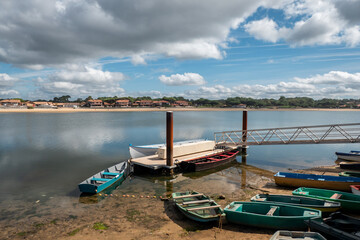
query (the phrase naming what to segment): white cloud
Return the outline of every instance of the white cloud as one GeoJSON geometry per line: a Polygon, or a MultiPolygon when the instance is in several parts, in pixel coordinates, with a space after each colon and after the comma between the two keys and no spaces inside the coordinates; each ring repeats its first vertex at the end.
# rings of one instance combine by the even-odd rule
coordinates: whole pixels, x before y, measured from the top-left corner
{"type": "Polygon", "coordinates": [[[110,72],[86,66],[69,65],[69,69],[56,72],[50,75],[46,78],[39,78],[35,81],[38,86],[40,91],[44,93],[55,95],[69,94],[74,96],[78,96],[82,97],[90,95],[96,96],[113,95],[120,95],[125,91],[120,86],[120,82],[124,80],[125,76],[119,72],[110,72]]]}
{"type": "Polygon", "coordinates": [[[159,76],[159,80],[163,83],[167,85],[174,86],[193,85],[202,85],[206,83],[204,79],[200,74],[196,73],[186,73],[182,74],[174,74],[168,77],[164,75],[159,76]]]}
{"type": "Polygon", "coordinates": [[[12,77],[5,73],[0,73],[0,89],[6,87],[10,87],[14,85],[19,79],[12,77]]]}
{"type": "Polygon", "coordinates": [[[9,98],[19,97],[19,93],[20,94],[18,91],[14,90],[7,90],[1,91],[0,89],[0,98],[4,97],[9,98]]]}
{"type": "Polygon", "coordinates": [[[280,82],[275,84],[263,85],[258,84],[254,85],[243,84],[231,87],[226,87],[222,85],[218,85],[207,87],[206,85],[195,90],[186,91],[183,95],[189,98],[194,98],[196,99],[202,97],[206,98],[217,99],[240,96],[241,97],[264,98],[279,98],[280,96],[293,97],[303,97],[305,96],[317,99],[322,98],[346,98],[353,97],[357,98],[360,94],[360,73],[351,74],[346,72],[332,71],[325,74],[307,78],[294,78],[295,81],[289,82],[280,82]]]}
{"type": "Polygon", "coordinates": [[[329,1],[321,0],[317,1],[308,0],[285,2],[277,7],[283,10],[286,16],[286,22],[292,26],[280,27],[281,21],[275,22],[276,21],[267,17],[260,20],[254,20],[244,25],[244,29],[255,38],[271,42],[276,42],[283,40],[294,46],[299,45],[320,45],[345,43],[347,45],[352,47],[356,46],[360,43],[359,30],[360,18],[358,13],[360,5],[358,1],[349,0],[345,1],[329,1]]]}
{"type": "Polygon", "coordinates": [[[91,60],[108,56],[117,58],[132,57],[134,64],[145,63],[139,56],[149,54],[162,55],[179,58],[210,58],[221,59],[224,55],[220,49],[222,45],[227,40],[230,29],[235,28],[258,8],[264,0],[225,0],[220,2],[216,0],[201,0],[197,1],[189,0],[178,1],[158,0],[141,0],[137,1],[115,0],[100,1],[96,0],[89,1],[83,0],[49,0],[45,3],[37,0],[18,1],[2,1],[2,6],[0,10],[0,61],[24,67],[37,68],[57,65],[70,62],[78,62],[85,63],[91,60]]]}

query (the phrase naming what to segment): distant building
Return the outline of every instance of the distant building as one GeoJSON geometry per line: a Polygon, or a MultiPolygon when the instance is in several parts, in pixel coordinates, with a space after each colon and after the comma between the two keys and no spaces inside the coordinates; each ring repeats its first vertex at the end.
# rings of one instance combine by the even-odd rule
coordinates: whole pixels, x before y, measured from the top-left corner
{"type": "Polygon", "coordinates": [[[115,107],[129,107],[130,105],[130,100],[128,99],[125,99],[121,100],[116,100],[115,105],[115,107]]]}
{"type": "Polygon", "coordinates": [[[34,107],[39,108],[53,108],[54,106],[52,102],[39,101],[35,101],[34,103],[33,101],[34,107]]]}
{"type": "Polygon", "coordinates": [[[151,107],[153,103],[153,101],[151,100],[139,100],[141,101],[136,101],[134,106],[134,103],[133,106],[147,107],[151,107]]]}
{"type": "Polygon", "coordinates": [[[153,106],[158,107],[162,107],[171,105],[169,104],[171,103],[165,100],[158,100],[160,101],[155,101],[151,102],[153,103],[153,106]]]}
{"type": "Polygon", "coordinates": [[[96,100],[89,100],[87,101],[86,106],[91,108],[100,107],[104,107],[103,102],[103,101],[99,99],[94,99],[96,100]]]}
{"type": "Polygon", "coordinates": [[[54,106],[60,108],[76,108],[80,107],[80,103],[53,103],[54,106]]]}
{"type": "Polygon", "coordinates": [[[22,106],[22,104],[20,100],[12,99],[4,99],[6,100],[1,100],[0,103],[1,106],[8,107],[18,107],[22,106]]]}
{"type": "Polygon", "coordinates": [[[232,106],[234,108],[246,108],[247,107],[246,104],[240,104],[232,106]]]}
{"type": "Polygon", "coordinates": [[[189,102],[187,101],[175,101],[174,107],[175,106],[183,106],[184,107],[189,106],[189,102]]]}

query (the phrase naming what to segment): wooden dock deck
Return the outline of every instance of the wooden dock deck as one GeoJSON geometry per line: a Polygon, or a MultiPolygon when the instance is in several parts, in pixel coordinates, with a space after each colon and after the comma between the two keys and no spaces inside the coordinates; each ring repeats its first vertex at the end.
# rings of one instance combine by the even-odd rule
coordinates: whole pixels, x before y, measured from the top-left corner
{"type": "Polygon", "coordinates": [[[174,161],[175,165],[173,166],[167,166],[166,163],[166,159],[162,159],[157,156],[159,155],[152,155],[139,158],[131,159],[130,160],[131,163],[135,165],[141,166],[153,170],[158,170],[162,168],[176,168],[176,163],[186,160],[202,157],[225,151],[222,149],[214,149],[216,150],[212,150],[201,152],[195,153],[177,157],[174,158],[174,161]]]}

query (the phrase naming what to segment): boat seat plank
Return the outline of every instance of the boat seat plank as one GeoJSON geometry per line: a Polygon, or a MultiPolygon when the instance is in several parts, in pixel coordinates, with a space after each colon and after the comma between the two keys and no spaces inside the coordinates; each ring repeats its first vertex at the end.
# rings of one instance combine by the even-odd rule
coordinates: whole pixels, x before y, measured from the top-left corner
{"type": "Polygon", "coordinates": [[[226,157],[230,157],[232,155],[221,155],[219,156],[226,157]]]}
{"type": "Polygon", "coordinates": [[[119,175],[119,173],[109,172],[103,172],[102,174],[104,175],[115,176],[119,175]]]}
{"type": "Polygon", "coordinates": [[[95,181],[101,181],[106,182],[112,179],[100,178],[93,178],[90,180],[95,181]]]}
{"type": "Polygon", "coordinates": [[[336,193],[334,194],[329,198],[334,199],[338,199],[343,195],[341,194],[336,193]]]}
{"type": "Polygon", "coordinates": [[[218,208],[221,206],[219,205],[213,205],[215,206],[200,207],[196,208],[192,208],[186,209],[189,211],[203,210],[208,209],[213,209],[218,208]]]}
{"type": "Polygon", "coordinates": [[[277,207],[271,207],[271,208],[266,215],[269,216],[273,216],[274,212],[279,208],[277,207]]]}
{"type": "Polygon", "coordinates": [[[221,159],[212,158],[208,158],[206,159],[216,161],[221,159]]]}
{"type": "Polygon", "coordinates": [[[206,199],[206,200],[190,201],[188,202],[184,202],[180,205],[182,205],[197,204],[211,202],[211,200],[210,199],[206,199]]]}
{"type": "Polygon", "coordinates": [[[202,196],[204,195],[200,193],[198,194],[194,194],[190,195],[192,194],[188,195],[178,196],[172,197],[175,199],[184,198],[193,197],[202,196]]]}

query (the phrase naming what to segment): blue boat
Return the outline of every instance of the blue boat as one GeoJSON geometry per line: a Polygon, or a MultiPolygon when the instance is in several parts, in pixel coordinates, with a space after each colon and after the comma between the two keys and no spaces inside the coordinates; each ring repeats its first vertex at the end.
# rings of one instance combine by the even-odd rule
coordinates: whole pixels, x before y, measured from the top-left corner
{"type": "Polygon", "coordinates": [[[356,177],[345,177],[325,175],[307,174],[296,173],[284,172],[279,172],[274,175],[275,183],[280,186],[292,187],[296,188],[299,187],[304,187],[326,189],[337,190],[341,191],[350,192],[351,190],[351,185],[360,185],[360,178],[356,177]]]}
{"type": "Polygon", "coordinates": [[[80,191],[84,193],[89,193],[94,194],[99,193],[108,188],[112,185],[116,183],[118,183],[124,181],[128,174],[129,170],[127,161],[125,161],[120,163],[106,169],[90,177],[82,182],[78,185],[80,191]]]}

